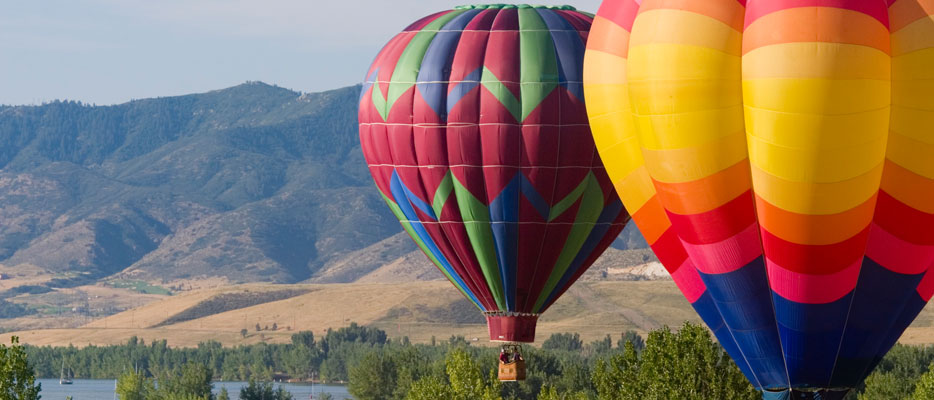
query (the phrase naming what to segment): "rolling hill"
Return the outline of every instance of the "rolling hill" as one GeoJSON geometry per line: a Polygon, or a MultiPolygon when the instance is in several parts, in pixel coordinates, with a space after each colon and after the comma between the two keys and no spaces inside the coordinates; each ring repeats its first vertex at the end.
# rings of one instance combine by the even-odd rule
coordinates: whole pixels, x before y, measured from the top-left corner
{"type": "MultiPolygon", "coordinates": [[[[301,93],[258,82],[249,82],[238,86],[201,94],[140,100],[113,106],[91,106],[65,100],[37,106],[0,106],[0,221],[0,263],[15,275],[17,266],[31,265],[48,272],[52,287],[73,287],[104,279],[133,279],[172,285],[176,282],[217,278],[233,283],[353,282],[364,277],[371,282],[425,265],[380,197],[370,179],[359,146],[356,123],[357,86],[320,93],[301,93]]],[[[617,243],[623,247],[645,247],[637,231],[628,230],[617,243]]]]}

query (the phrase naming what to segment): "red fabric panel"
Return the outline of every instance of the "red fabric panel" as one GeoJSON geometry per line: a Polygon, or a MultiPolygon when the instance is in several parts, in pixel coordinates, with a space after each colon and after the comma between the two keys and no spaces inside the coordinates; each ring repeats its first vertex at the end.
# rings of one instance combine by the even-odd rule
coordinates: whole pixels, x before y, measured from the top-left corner
{"type": "Polygon", "coordinates": [[[719,274],[731,272],[740,269],[762,255],[762,251],[759,238],[759,226],[756,222],[739,233],[720,242],[707,244],[693,244],[682,240],[686,252],[696,263],[699,270],[708,274],[719,274]]]}
{"type": "Polygon", "coordinates": [[[706,288],[699,274],[697,269],[692,260],[687,259],[677,269],[670,273],[675,284],[687,299],[692,304],[704,294],[706,288]]]}
{"type": "Polygon", "coordinates": [[[855,262],[862,259],[865,252],[869,231],[869,225],[863,231],[844,241],[828,245],[805,245],[788,242],[773,235],[764,229],[760,229],[763,247],[771,260],[784,268],[794,272],[810,274],[832,274],[850,266],[855,262]]]}
{"type": "MultiPolygon", "coordinates": [[[[553,223],[548,225],[545,232],[544,243],[535,265],[535,270],[532,274],[533,278],[527,281],[521,281],[528,288],[531,295],[525,304],[517,303],[518,309],[526,311],[531,310],[537,300],[537,296],[541,292],[551,273],[571,231],[572,225],[568,224],[555,224],[553,223]]],[[[570,208],[567,214],[571,214],[571,219],[576,214],[579,207],[579,201],[575,205],[570,208]]]]}
{"type": "Polygon", "coordinates": [[[889,27],[888,11],[887,5],[884,1],[874,0],[773,0],[763,1],[752,1],[748,6],[745,21],[745,27],[747,27],[756,20],[765,15],[785,9],[803,7],[828,7],[852,10],[866,14],[876,19],[885,26],[889,27]]]}
{"type": "Polygon", "coordinates": [[[635,18],[638,13],[640,5],[640,1],[632,0],[610,0],[603,1],[597,14],[603,18],[607,18],[626,30],[631,32],[635,18]]]}
{"type": "Polygon", "coordinates": [[[896,236],[876,224],[872,224],[866,254],[870,258],[885,268],[901,274],[917,274],[925,272],[934,262],[934,245],[924,245],[912,243],[896,236]]]}
{"type": "Polygon", "coordinates": [[[880,191],[876,211],[873,222],[899,238],[919,245],[934,245],[934,214],[928,214],[913,208],[899,201],[884,191],[880,191]]]}
{"type": "Polygon", "coordinates": [[[668,212],[673,228],[681,239],[689,243],[698,244],[709,244],[721,242],[726,239],[741,232],[757,221],[754,207],[752,191],[750,189],[724,205],[707,212],[690,215],[682,215],[668,212]]]}
{"type": "Polygon", "coordinates": [[[825,304],[833,302],[842,298],[853,291],[856,287],[863,257],[859,257],[856,261],[837,271],[827,274],[806,274],[785,268],[769,259],[766,259],[770,286],[779,296],[798,303],[811,304],[825,304]]]}
{"type": "MultiPolygon", "coordinates": [[[[536,273],[538,265],[540,265],[540,256],[545,245],[545,240],[547,228],[545,224],[522,224],[517,228],[519,229],[518,240],[517,282],[523,283],[528,282],[532,282],[536,273]]],[[[521,284],[517,284],[516,303],[519,311],[528,312],[537,300],[538,292],[533,292],[529,285],[521,284]]],[[[520,204],[520,208],[524,206],[527,200],[523,199],[520,204]]],[[[521,219],[524,221],[535,221],[533,220],[521,219]]]]}
{"type": "Polygon", "coordinates": [[[664,232],[656,242],[651,244],[652,250],[670,273],[674,271],[682,265],[688,257],[681,241],[674,230],[670,228],[664,232]]]}

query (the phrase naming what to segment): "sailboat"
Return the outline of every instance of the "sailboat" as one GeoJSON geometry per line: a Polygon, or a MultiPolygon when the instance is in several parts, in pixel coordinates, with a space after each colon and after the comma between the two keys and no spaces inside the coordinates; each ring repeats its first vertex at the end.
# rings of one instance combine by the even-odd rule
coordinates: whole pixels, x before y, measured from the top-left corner
{"type": "Polygon", "coordinates": [[[60,377],[60,385],[72,384],[73,382],[70,376],[70,373],[68,377],[67,375],[66,377],[64,368],[65,366],[65,362],[63,358],[60,377]]]}

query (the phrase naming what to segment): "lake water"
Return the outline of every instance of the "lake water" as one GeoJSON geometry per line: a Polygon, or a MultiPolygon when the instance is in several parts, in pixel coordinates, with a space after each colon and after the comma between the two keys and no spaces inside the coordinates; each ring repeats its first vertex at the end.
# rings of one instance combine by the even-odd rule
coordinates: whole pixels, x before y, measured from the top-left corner
{"type": "MultiPolygon", "coordinates": [[[[63,400],[68,396],[72,396],[73,400],[107,400],[114,399],[115,380],[94,380],[76,379],[72,385],[60,385],[57,379],[38,379],[42,386],[41,395],[42,400],[63,400]]],[[[345,386],[331,385],[313,385],[306,384],[276,383],[292,393],[294,400],[307,400],[312,393],[329,393],[337,400],[352,399],[345,386]]],[[[221,387],[226,387],[232,399],[237,399],[241,387],[246,385],[246,382],[214,382],[214,393],[218,392],[221,387]]]]}

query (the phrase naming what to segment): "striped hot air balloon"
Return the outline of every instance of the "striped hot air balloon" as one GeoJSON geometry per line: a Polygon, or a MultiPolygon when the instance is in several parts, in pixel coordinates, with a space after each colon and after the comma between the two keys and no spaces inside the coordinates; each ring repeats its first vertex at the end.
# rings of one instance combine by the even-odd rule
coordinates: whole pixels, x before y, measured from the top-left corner
{"type": "Polygon", "coordinates": [[[595,19],[585,61],[585,91],[596,144],[627,209],[677,283],[747,377],[768,398],[840,398],[862,382],[934,293],[934,178],[934,2],[927,0],[605,0],[595,19]]]}
{"type": "Polygon", "coordinates": [[[585,44],[592,18],[569,7],[491,5],[462,7],[428,16],[411,25],[389,42],[372,64],[362,91],[359,108],[360,137],[364,155],[379,190],[410,236],[455,286],[487,316],[492,341],[533,342],[536,320],[595,260],[621,232],[628,218],[596,152],[583,103],[582,69],[585,44]]]}

